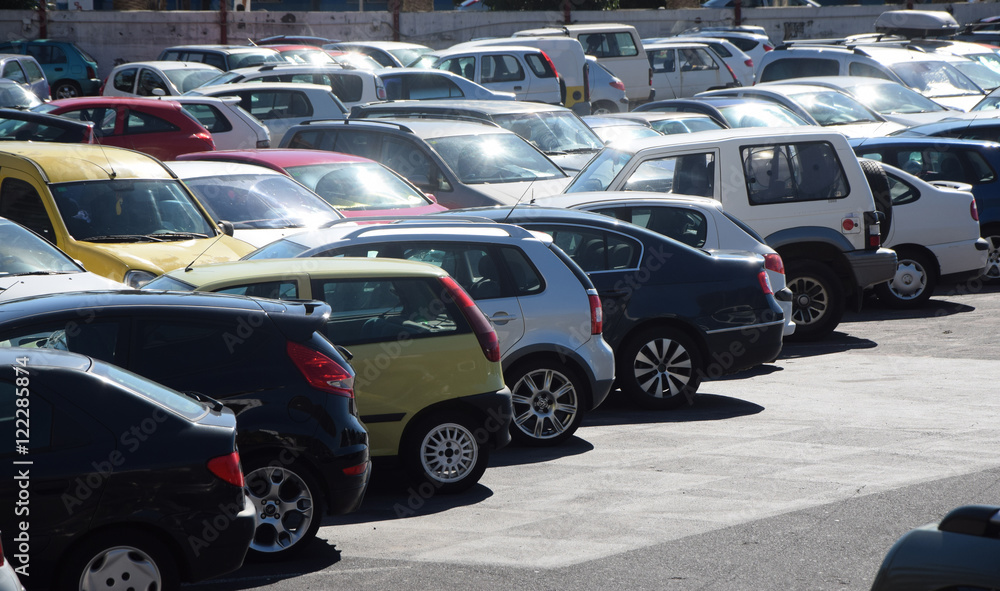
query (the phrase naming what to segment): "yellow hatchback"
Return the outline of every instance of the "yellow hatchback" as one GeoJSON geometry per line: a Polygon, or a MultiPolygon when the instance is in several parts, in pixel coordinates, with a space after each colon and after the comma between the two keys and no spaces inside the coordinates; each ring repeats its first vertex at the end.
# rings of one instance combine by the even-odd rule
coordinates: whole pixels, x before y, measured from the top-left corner
{"type": "Polygon", "coordinates": [[[183,184],[157,159],[135,151],[92,144],[72,144],[11,142],[0,145],[0,215],[31,229],[83,264],[88,271],[137,287],[164,272],[189,265],[235,260],[252,251],[253,247],[222,232],[183,184]]]}
{"type": "Polygon", "coordinates": [[[498,341],[491,324],[467,293],[441,268],[426,263],[388,259],[352,258],[296,258],[231,262],[174,270],[145,285],[146,290],[208,291],[277,299],[312,299],[326,301],[333,310],[326,326],[326,336],[335,344],[349,348],[356,373],[354,389],[360,415],[368,430],[371,456],[399,458],[417,481],[430,483],[437,492],[459,492],[476,483],[486,469],[490,450],[508,444],[512,412],[510,391],[504,386],[498,341]]]}

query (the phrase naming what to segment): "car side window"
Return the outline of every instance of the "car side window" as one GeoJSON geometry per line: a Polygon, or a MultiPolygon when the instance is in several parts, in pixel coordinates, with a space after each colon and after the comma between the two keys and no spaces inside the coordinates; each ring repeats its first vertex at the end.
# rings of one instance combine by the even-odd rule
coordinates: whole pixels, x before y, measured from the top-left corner
{"type": "Polygon", "coordinates": [[[469,56],[457,57],[444,60],[436,66],[439,69],[446,70],[470,80],[475,80],[475,57],[469,56]]]}
{"type": "Polygon", "coordinates": [[[137,72],[137,68],[127,68],[118,71],[113,78],[112,83],[114,88],[119,91],[133,94],[135,79],[137,72]]]}
{"type": "MultiPolygon", "coordinates": [[[[442,75],[429,74],[409,76],[406,80],[408,84],[408,99],[421,100],[444,98],[461,98],[465,95],[456,84],[442,75]]],[[[389,83],[385,79],[387,94],[389,93],[389,83]]],[[[388,96],[388,100],[393,100],[393,96],[388,96]]],[[[397,83],[403,79],[395,78],[397,83]]]]}
{"type": "Polygon", "coordinates": [[[383,139],[381,158],[376,159],[389,168],[417,185],[428,185],[432,176],[431,171],[432,163],[418,145],[405,139],[388,136],[383,139]]]}
{"type": "Polygon", "coordinates": [[[224,71],[228,70],[227,65],[225,59],[222,55],[210,54],[204,54],[200,57],[203,59],[197,60],[202,62],[216,67],[224,71]]]}
{"type": "Polygon", "coordinates": [[[524,55],[525,61],[536,77],[541,78],[553,78],[557,77],[556,73],[549,62],[543,58],[541,53],[530,53],[524,55]]]}
{"type": "Polygon", "coordinates": [[[891,199],[893,206],[903,205],[917,201],[920,197],[919,191],[913,186],[899,178],[891,174],[887,175],[889,186],[891,199]]]}
{"type": "Polygon", "coordinates": [[[25,70],[30,82],[35,82],[43,79],[45,76],[35,61],[31,60],[26,60],[20,63],[25,70]]]}
{"type": "Polygon", "coordinates": [[[708,222],[704,214],[696,210],[676,207],[654,206],[649,207],[619,208],[615,211],[603,210],[595,210],[600,213],[616,217],[664,235],[695,248],[703,248],[707,239],[708,222]]]}
{"type": "Polygon", "coordinates": [[[135,93],[141,96],[153,96],[155,90],[160,89],[165,95],[169,94],[166,83],[163,80],[157,73],[149,69],[142,69],[139,76],[139,82],[135,93]]]}
{"type": "Polygon", "coordinates": [[[718,65],[708,52],[709,50],[701,48],[686,48],[681,50],[680,57],[681,71],[718,70],[718,65]]]}
{"type": "Polygon", "coordinates": [[[322,148],[364,157],[378,161],[381,150],[382,137],[381,134],[363,131],[342,131],[336,134],[335,140],[331,148],[322,148]]]}
{"type": "Polygon", "coordinates": [[[7,78],[23,84],[27,84],[27,79],[20,65],[16,60],[12,59],[4,64],[2,71],[0,71],[0,78],[7,78]]]}
{"type": "Polygon", "coordinates": [[[298,118],[308,117],[312,115],[312,108],[303,93],[295,91],[285,91],[256,91],[243,94],[242,106],[246,109],[255,117],[262,121],[275,119],[298,118]]]}
{"type": "Polygon", "coordinates": [[[489,83],[510,82],[524,80],[525,76],[524,71],[516,57],[512,55],[484,55],[482,61],[482,70],[481,79],[482,83],[489,83]]]}
{"type": "Polygon", "coordinates": [[[117,320],[96,320],[88,314],[87,310],[81,308],[79,318],[70,320],[26,327],[10,332],[0,337],[0,346],[9,347],[24,347],[40,349],[51,349],[74,352],[112,363],[121,364],[122,360],[118,357],[118,338],[121,326],[117,320]]]}
{"type": "Polygon", "coordinates": [[[617,33],[604,33],[582,34],[577,37],[586,50],[586,54],[601,58],[626,57],[638,55],[637,47],[631,35],[627,31],[617,33]]]}
{"type": "Polygon", "coordinates": [[[533,227],[533,229],[544,231],[553,236],[554,242],[586,272],[596,272],[637,268],[642,249],[639,243],[618,234],[592,229],[556,227],[533,227]]]}
{"type": "Polygon", "coordinates": [[[41,198],[33,186],[27,182],[16,178],[5,178],[0,186],[0,217],[4,217],[20,224],[32,230],[50,242],[55,243],[56,238],[53,226],[45,209],[41,198]]]}
{"type": "Polygon", "coordinates": [[[828,142],[806,142],[800,143],[746,147],[741,149],[746,184],[751,205],[845,198],[849,193],[847,180],[834,148],[828,142]]]}
{"type": "Polygon", "coordinates": [[[401,258],[429,263],[444,269],[476,300],[510,297],[511,293],[502,276],[496,253],[487,247],[476,244],[449,243],[428,245],[424,244],[404,245],[401,254],[401,258]]]}
{"type": "Polygon", "coordinates": [[[624,188],[627,191],[648,191],[712,197],[714,193],[715,153],[695,153],[647,160],[639,164],[629,177],[624,188]]]}
{"type": "Polygon", "coordinates": [[[545,284],[541,275],[529,259],[519,248],[511,247],[501,247],[500,252],[510,274],[515,295],[520,296],[534,295],[544,291],[545,284]]]}
{"type": "Polygon", "coordinates": [[[293,299],[298,299],[298,287],[295,281],[278,281],[259,282],[235,286],[223,289],[215,290],[219,293],[274,299],[280,299],[284,300],[293,299]]]}
{"type": "Polygon", "coordinates": [[[41,64],[59,64],[67,62],[66,53],[60,48],[53,45],[35,45],[29,44],[27,47],[27,53],[32,56],[41,64]]]}
{"type": "Polygon", "coordinates": [[[114,135],[117,112],[114,108],[107,108],[99,107],[91,109],[83,109],[61,113],[61,116],[82,121],[89,121],[94,122],[94,136],[101,137],[114,135]]]}
{"type": "Polygon", "coordinates": [[[675,72],[675,49],[661,49],[647,52],[647,56],[654,73],[675,72]]]}
{"type": "Polygon", "coordinates": [[[126,115],[125,120],[124,135],[130,135],[177,131],[179,128],[173,124],[163,119],[150,114],[139,111],[129,110],[126,115]]]}
{"type": "Polygon", "coordinates": [[[801,58],[797,57],[777,60],[765,66],[760,77],[760,82],[764,82],[811,76],[835,76],[839,74],[840,66],[838,61],[829,59],[811,58],[801,58]]]}
{"type": "Polygon", "coordinates": [[[322,76],[328,80],[324,83],[329,85],[333,93],[343,102],[357,102],[362,100],[364,88],[364,80],[360,75],[344,74],[326,74],[322,76]]]}
{"type": "Polygon", "coordinates": [[[199,104],[183,104],[182,106],[187,113],[192,116],[204,127],[211,133],[221,133],[231,131],[233,128],[228,119],[215,107],[211,105],[199,104]]]}
{"type": "Polygon", "coordinates": [[[859,62],[851,62],[848,66],[848,72],[850,76],[861,76],[885,79],[892,79],[884,71],[871,65],[859,62]]]}

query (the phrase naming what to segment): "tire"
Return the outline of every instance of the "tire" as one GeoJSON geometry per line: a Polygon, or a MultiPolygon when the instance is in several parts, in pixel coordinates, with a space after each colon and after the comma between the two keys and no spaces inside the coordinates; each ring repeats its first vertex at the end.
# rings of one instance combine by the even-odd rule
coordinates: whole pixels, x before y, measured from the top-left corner
{"type": "Polygon", "coordinates": [[[876,211],[883,214],[880,224],[880,239],[882,244],[886,243],[892,223],[892,206],[891,195],[888,178],[881,164],[873,160],[861,159],[859,161],[873,195],[876,211]]]}
{"type": "Polygon", "coordinates": [[[609,101],[598,101],[592,104],[591,111],[591,115],[600,115],[619,112],[619,110],[613,102],[609,101]]]}
{"type": "Polygon", "coordinates": [[[991,282],[1000,281],[1000,226],[988,226],[981,229],[981,235],[989,244],[987,265],[982,276],[983,280],[991,282]]]}
{"type": "Polygon", "coordinates": [[[284,559],[301,551],[315,536],[325,513],[325,500],[323,492],[316,480],[305,466],[296,462],[283,466],[280,461],[269,459],[251,460],[244,468],[247,494],[255,507],[255,530],[248,554],[257,560],[275,560],[284,559]]]}
{"type": "Polygon", "coordinates": [[[82,95],[81,87],[73,81],[63,80],[54,85],[51,90],[52,99],[74,98],[82,95]]]}
{"type": "Polygon", "coordinates": [[[828,335],[836,328],[844,314],[845,306],[845,295],[840,280],[826,264],[812,261],[793,261],[786,265],[786,284],[793,294],[793,319],[796,323],[796,331],[785,339],[791,341],[808,341],[817,340],[828,335]]]}
{"type": "Polygon", "coordinates": [[[489,461],[489,450],[475,435],[475,425],[467,415],[461,412],[447,411],[433,414],[420,420],[411,433],[404,448],[405,464],[414,482],[418,484],[430,483],[438,493],[451,494],[465,491],[477,483],[484,473],[489,461]]]}
{"type": "Polygon", "coordinates": [[[526,361],[518,364],[508,370],[505,380],[512,392],[514,416],[511,426],[511,437],[519,443],[540,446],[555,445],[572,436],[578,428],[589,406],[586,384],[576,371],[562,363],[542,359],[538,361],[526,361]]]}
{"type": "Polygon", "coordinates": [[[875,290],[880,300],[895,308],[914,308],[924,305],[932,295],[938,281],[938,275],[936,267],[930,257],[921,252],[906,249],[897,251],[898,260],[896,273],[892,280],[876,285],[875,290]]]}
{"type": "Polygon", "coordinates": [[[700,352],[692,339],[676,328],[664,326],[644,330],[632,337],[622,349],[617,373],[620,387],[631,400],[641,407],[653,410],[663,410],[676,408],[684,404],[691,404],[704,374],[704,369],[700,352]]]}
{"type": "Polygon", "coordinates": [[[105,531],[83,541],[57,568],[61,571],[58,586],[60,590],[135,589],[155,589],[163,591],[174,591],[179,588],[178,572],[179,568],[169,550],[154,536],[138,530],[118,530],[105,531]]]}

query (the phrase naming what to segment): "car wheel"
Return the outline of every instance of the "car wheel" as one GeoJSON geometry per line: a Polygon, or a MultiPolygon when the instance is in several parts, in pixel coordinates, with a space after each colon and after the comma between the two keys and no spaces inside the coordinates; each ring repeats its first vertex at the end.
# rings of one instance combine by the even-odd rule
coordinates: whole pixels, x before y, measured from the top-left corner
{"type": "Polygon", "coordinates": [[[462,492],[477,483],[485,471],[489,458],[489,450],[476,436],[472,421],[464,413],[452,412],[437,413],[422,420],[414,429],[404,452],[408,456],[406,464],[414,480],[421,484],[430,483],[436,491],[445,494],[462,492]]]}
{"type": "Polygon", "coordinates": [[[75,97],[81,96],[82,92],[80,86],[74,82],[70,81],[59,81],[52,89],[51,93],[54,99],[74,98],[75,97]]]}
{"type": "Polygon", "coordinates": [[[245,490],[254,506],[255,530],[249,550],[256,559],[283,559],[300,551],[315,535],[325,512],[323,494],[317,482],[305,468],[297,463],[283,465],[278,461],[255,463],[251,460],[245,468],[245,490]]]}
{"type": "Polygon", "coordinates": [[[927,302],[931,296],[937,283],[937,272],[931,260],[923,252],[905,250],[897,251],[898,260],[896,274],[890,281],[877,285],[875,289],[880,299],[888,305],[898,308],[911,308],[920,306],[927,302]]]}
{"type": "Polygon", "coordinates": [[[659,327],[645,330],[630,339],[622,350],[617,374],[621,388],[640,407],[656,410],[676,408],[686,403],[691,404],[704,374],[700,352],[695,344],[686,334],[672,327],[659,327]]]}
{"type": "Polygon", "coordinates": [[[787,287],[793,292],[793,319],[796,324],[796,331],[785,340],[804,341],[815,340],[829,335],[839,323],[845,310],[845,298],[842,285],[837,277],[828,266],[822,263],[809,261],[794,261],[786,265],[787,287]]]}
{"type": "Polygon", "coordinates": [[[99,589],[155,589],[159,591],[173,591],[179,587],[178,567],[168,549],[152,535],[139,531],[109,530],[89,538],[70,554],[60,570],[64,573],[59,584],[60,589],[94,590],[99,589]]]}
{"type": "Polygon", "coordinates": [[[520,443],[535,445],[554,445],[572,436],[579,426],[585,413],[585,384],[576,372],[564,364],[553,361],[542,360],[535,362],[528,362],[516,365],[507,372],[505,382],[510,385],[513,405],[512,437],[520,443]]]}
{"type": "Polygon", "coordinates": [[[989,226],[982,229],[982,236],[988,243],[988,260],[982,278],[988,281],[995,281],[1000,280],[1000,226],[989,226]]]}
{"type": "Polygon", "coordinates": [[[619,110],[613,102],[609,101],[598,101],[592,104],[592,115],[601,115],[620,112],[619,110]]]}
{"type": "Polygon", "coordinates": [[[883,167],[876,161],[861,159],[860,163],[874,198],[875,209],[883,215],[880,221],[880,239],[883,244],[887,241],[892,221],[892,206],[891,193],[888,178],[883,167]]]}

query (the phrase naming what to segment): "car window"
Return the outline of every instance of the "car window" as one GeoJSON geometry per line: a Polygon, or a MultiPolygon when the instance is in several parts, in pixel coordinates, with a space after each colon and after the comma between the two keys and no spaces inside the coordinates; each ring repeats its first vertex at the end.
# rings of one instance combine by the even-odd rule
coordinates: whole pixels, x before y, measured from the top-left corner
{"type": "Polygon", "coordinates": [[[30,82],[36,82],[43,79],[44,75],[36,62],[32,60],[26,60],[21,62],[22,66],[25,70],[30,82]]]}
{"type": "Polygon", "coordinates": [[[452,81],[443,75],[427,74],[420,74],[407,76],[382,76],[386,91],[388,100],[410,99],[415,100],[423,100],[443,98],[460,98],[465,96],[461,89],[452,81]]]}
{"type": "Polygon", "coordinates": [[[36,273],[76,273],[80,271],[80,267],[61,251],[19,224],[4,219],[0,221],[0,244],[3,244],[3,255],[0,259],[0,277],[8,277],[36,273]]]}
{"type": "Polygon", "coordinates": [[[21,328],[7,333],[0,338],[0,347],[19,347],[37,349],[51,349],[74,352],[112,363],[123,363],[118,354],[118,337],[120,333],[120,323],[116,320],[108,320],[94,319],[86,309],[81,309],[77,319],[49,323],[21,328]]]}
{"type": "Polygon", "coordinates": [[[719,66],[711,56],[708,49],[704,48],[685,48],[680,51],[679,63],[681,71],[692,71],[715,70],[719,69],[719,66]]]}
{"type": "Polygon", "coordinates": [[[861,76],[878,78],[891,80],[891,77],[882,69],[869,64],[858,62],[851,62],[848,66],[848,74],[851,76],[861,76]]]}
{"type": "Polygon", "coordinates": [[[343,102],[357,102],[362,100],[364,88],[364,79],[360,75],[342,74],[325,74],[322,76],[328,80],[324,83],[329,85],[333,93],[343,102]]]}
{"type": "Polygon", "coordinates": [[[537,78],[553,78],[557,77],[549,60],[544,59],[542,53],[529,53],[524,55],[525,61],[537,78]]]}
{"type": "Polygon", "coordinates": [[[438,69],[446,70],[470,80],[475,80],[475,57],[469,56],[452,58],[441,61],[436,67],[438,69]]]}
{"type": "Polygon", "coordinates": [[[603,33],[581,34],[578,38],[585,49],[585,53],[600,58],[607,58],[637,56],[638,52],[632,36],[627,32],[603,33]]]}
{"type": "MultiPolygon", "coordinates": [[[[341,164],[331,163],[290,167],[285,170],[294,178],[315,192],[339,210],[358,211],[384,209],[397,209],[426,206],[429,202],[424,195],[382,165],[372,162],[346,162],[341,164]]],[[[431,163],[433,170],[437,171],[436,167],[431,163]]]]}
{"type": "Polygon", "coordinates": [[[340,217],[322,199],[284,174],[226,174],[185,179],[185,183],[209,212],[213,219],[220,221],[225,220],[231,222],[236,229],[273,229],[299,227],[315,227],[334,220],[340,217]]]}
{"type": "Polygon", "coordinates": [[[648,60],[655,73],[675,72],[675,49],[660,49],[658,50],[652,50],[647,52],[648,60]]]}
{"type": "Polygon", "coordinates": [[[648,191],[713,197],[714,193],[715,157],[713,153],[696,153],[647,160],[638,165],[629,177],[624,187],[625,191],[648,191]]]}
{"type": "Polygon", "coordinates": [[[113,87],[119,91],[127,93],[133,93],[136,74],[137,74],[137,68],[126,68],[116,72],[112,80],[113,87]]]}
{"type": "Polygon", "coordinates": [[[61,64],[67,62],[67,58],[63,49],[54,45],[43,45],[29,44],[27,47],[27,53],[32,56],[41,64],[61,64]]]}
{"type": "Polygon", "coordinates": [[[156,89],[160,90],[165,95],[171,94],[167,89],[167,84],[159,74],[154,71],[144,67],[140,72],[139,77],[139,82],[136,89],[136,93],[140,96],[153,96],[156,89]]]}
{"type": "Polygon", "coordinates": [[[508,183],[558,178],[565,178],[564,172],[519,136],[509,133],[460,136],[450,136],[434,138],[427,141],[440,157],[458,176],[464,184],[508,183]]]}
{"type": "Polygon", "coordinates": [[[226,116],[217,108],[213,105],[185,103],[182,106],[187,113],[193,117],[204,127],[211,133],[222,133],[230,131],[234,128],[226,116]]]}
{"type": "Polygon", "coordinates": [[[6,78],[23,84],[27,84],[27,78],[19,64],[16,60],[13,59],[6,62],[3,66],[2,71],[0,71],[0,78],[6,78]]]}
{"type": "Polygon", "coordinates": [[[482,59],[482,65],[481,80],[482,84],[491,83],[508,82],[524,80],[525,76],[524,71],[516,57],[512,55],[485,55],[482,59]]]}
{"type": "Polygon", "coordinates": [[[163,73],[167,78],[180,93],[185,93],[201,86],[220,75],[220,71],[208,69],[177,69],[167,70],[163,73]]]}
{"type": "Polygon", "coordinates": [[[552,236],[554,243],[568,255],[586,272],[599,272],[637,268],[642,246],[638,242],[616,233],[600,231],[595,229],[557,226],[553,227],[533,226],[532,229],[544,231],[552,236]]]}
{"type": "Polygon", "coordinates": [[[840,74],[839,62],[831,59],[811,58],[795,58],[780,59],[766,65],[761,74],[759,82],[764,82],[814,76],[835,76],[840,74]]]}
{"type": "Polygon", "coordinates": [[[922,150],[900,150],[894,154],[884,154],[886,161],[905,171],[926,181],[943,180],[956,181],[976,185],[993,182],[996,178],[996,173],[979,153],[972,150],[927,148],[922,150]]]}
{"type": "Polygon", "coordinates": [[[297,118],[303,118],[312,116],[313,112],[310,104],[304,93],[296,91],[274,90],[275,91],[266,90],[241,93],[241,106],[261,121],[276,119],[297,118]]]}
{"type": "Polygon", "coordinates": [[[133,392],[138,395],[167,409],[191,421],[195,421],[205,416],[210,411],[207,404],[197,401],[191,397],[166,387],[158,383],[111,364],[97,365],[92,370],[94,374],[99,375],[133,392]]]}
{"type": "Polygon", "coordinates": [[[733,54],[726,48],[724,44],[720,43],[708,43],[709,47],[717,54],[721,57],[724,58],[732,57],[733,54]]]}
{"type": "Polygon", "coordinates": [[[505,246],[500,248],[501,255],[511,276],[513,291],[518,296],[526,296],[544,292],[544,282],[541,275],[526,255],[518,248],[505,246]]]}
{"type": "Polygon", "coordinates": [[[607,190],[611,183],[632,158],[633,154],[609,148],[605,148],[595,156],[593,160],[580,171],[565,190],[566,193],[594,191],[602,191],[607,190]]]}
{"type": "Polygon", "coordinates": [[[903,205],[914,202],[919,199],[920,195],[919,191],[915,187],[896,176],[891,174],[887,174],[889,185],[891,199],[893,206],[903,205]]]}
{"type": "Polygon", "coordinates": [[[206,64],[214,66],[224,71],[230,69],[227,66],[224,56],[215,54],[200,54],[201,59],[195,61],[200,61],[206,64]]]}
{"type": "Polygon", "coordinates": [[[390,136],[385,136],[382,142],[382,152],[380,158],[373,158],[415,184],[427,185],[432,177],[433,163],[418,145],[408,140],[390,136]]]}
{"type": "Polygon", "coordinates": [[[847,180],[833,147],[826,141],[762,146],[744,147],[741,151],[750,204],[754,205],[845,198],[849,193],[847,180]]]}
{"type": "Polygon", "coordinates": [[[649,229],[695,248],[703,248],[707,238],[707,220],[703,213],[693,209],[674,207],[657,206],[655,207],[627,207],[611,209],[598,209],[593,211],[621,219],[649,229]]]}
{"type": "Polygon", "coordinates": [[[218,293],[274,299],[294,300],[299,298],[297,282],[289,280],[283,281],[277,281],[259,282],[234,286],[227,288],[216,290],[218,293]]]}
{"type": "Polygon", "coordinates": [[[20,224],[32,230],[54,244],[56,239],[53,227],[40,196],[33,186],[27,182],[19,179],[7,177],[0,185],[0,216],[20,224]]]}
{"type": "Polygon", "coordinates": [[[178,131],[179,127],[161,118],[144,112],[133,110],[129,110],[125,118],[124,135],[133,135],[149,133],[158,133],[178,131]]]}
{"type": "Polygon", "coordinates": [[[440,244],[429,245],[419,244],[409,246],[403,245],[400,254],[401,258],[428,263],[442,268],[452,276],[469,294],[474,300],[483,300],[511,296],[511,291],[501,275],[501,267],[497,260],[497,254],[487,247],[476,244],[449,243],[444,245],[440,244]]]}
{"type": "Polygon", "coordinates": [[[59,114],[61,116],[82,121],[90,121],[95,123],[93,130],[96,137],[104,137],[114,135],[117,113],[116,109],[112,108],[96,107],[96,108],[67,111],[59,114]]]}

